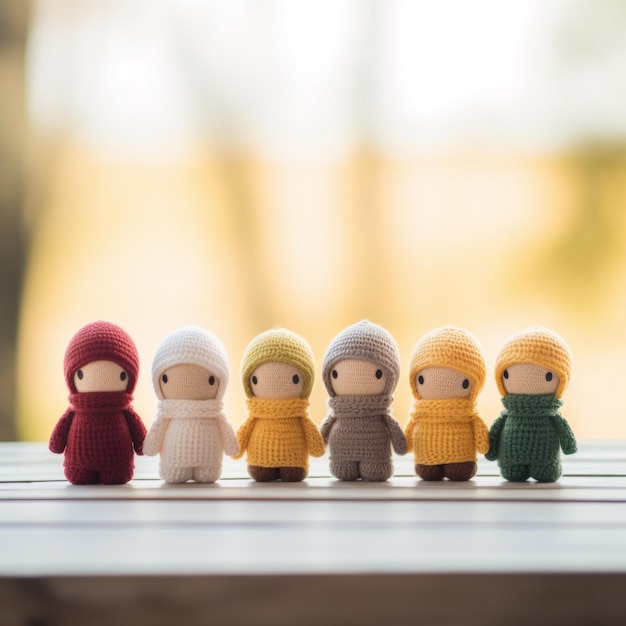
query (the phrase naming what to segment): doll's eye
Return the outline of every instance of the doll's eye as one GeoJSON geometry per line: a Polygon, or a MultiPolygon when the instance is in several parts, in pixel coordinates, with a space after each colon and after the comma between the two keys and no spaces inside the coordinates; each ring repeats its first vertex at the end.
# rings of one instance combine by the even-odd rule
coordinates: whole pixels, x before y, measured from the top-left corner
{"type": "Polygon", "coordinates": [[[79,380],[82,380],[84,375],[83,374],[82,370],[79,369],[77,372],[77,376],[79,380]]]}
{"type": "Polygon", "coordinates": [[[332,372],[332,377],[335,379],[339,378],[338,377],[338,373],[336,369],[333,369],[332,372]]]}
{"type": "Polygon", "coordinates": [[[545,376],[546,381],[551,382],[553,378],[553,373],[551,372],[547,372],[545,376]]]}
{"type": "Polygon", "coordinates": [[[464,389],[468,389],[470,384],[468,379],[464,379],[462,383],[463,390],[464,389]]]}
{"type": "Polygon", "coordinates": [[[121,381],[125,381],[127,377],[127,373],[124,371],[123,370],[120,374],[120,379],[121,381]]]}
{"type": "Polygon", "coordinates": [[[503,375],[504,378],[507,379],[509,378],[509,375],[508,370],[504,370],[503,375]]]}
{"type": "Polygon", "coordinates": [[[298,375],[294,375],[292,379],[293,383],[297,385],[299,383],[300,379],[298,375]]]}
{"type": "Polygon", "coordinates": [[[164,375],[163,373],[162,378],[163,383],[167,383],[168,381],[168,377],[165,373],[164,375]]]}
{"type": "Polygon", "coordinates": [[[209,383],[212,387],[215,383],[215,377],[212,375],[211,375],[208,380],[209,383]]]}
{"type": "Polygon", "coordinates": [[[418,378],[418,382],[420,385],[424,384],[424,378],[421,374],[418,378]]]}
{"type": "Polygon", "coordinates": [[[383,373],[381,369],[377,369],[375,373],[375,375],[377,379],[381,379],[383,375],[383,373]]]}
{"type": "Polygon", "coordinates": [[[258,383],[258,380],[256,376],[252,376],[251,382],[255,385],[258,383]]]}

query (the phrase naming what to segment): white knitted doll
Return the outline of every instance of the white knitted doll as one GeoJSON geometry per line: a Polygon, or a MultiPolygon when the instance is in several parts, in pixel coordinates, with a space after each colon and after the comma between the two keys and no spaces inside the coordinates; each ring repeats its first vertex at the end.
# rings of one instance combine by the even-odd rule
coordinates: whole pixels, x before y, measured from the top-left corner
{"type": "Polygon", "coordinates": [[[214,482],[221,477],[223,454],[234,455],[240,451],[234,430],[224,414],[222,399],[228,383],[229,373],[227,354],[219,339],[204,329],[191,326],[175,331],[167,336],[159,346],[153,359],[152,372],[153,386],[159,400],[157,416],[149,431],[144,443],[144,454],[151,456],[160,453],[160,475],[166,483],[183,483],[189,480],[204,483],[214,482]]]}

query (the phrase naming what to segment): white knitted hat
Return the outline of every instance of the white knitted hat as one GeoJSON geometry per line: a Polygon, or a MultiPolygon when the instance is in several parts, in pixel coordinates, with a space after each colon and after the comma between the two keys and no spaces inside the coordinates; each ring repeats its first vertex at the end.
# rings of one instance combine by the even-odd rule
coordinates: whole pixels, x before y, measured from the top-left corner
{"type": "Polygon", "coordinates": [[[229,370],[228,359],[225,348],[219,339],[211,333],[199,327],[186,327],[175,331],[166,336],[159,346],[155,354],[152,365],[152,379],[155,392],[159,399],[163,400],[159,382],[160,375],[168,368],[178,364],[194,364],[206,368],[217,376],[220,382],[216,399],[221,400],[226,389],[229,377],[229,370]]]}

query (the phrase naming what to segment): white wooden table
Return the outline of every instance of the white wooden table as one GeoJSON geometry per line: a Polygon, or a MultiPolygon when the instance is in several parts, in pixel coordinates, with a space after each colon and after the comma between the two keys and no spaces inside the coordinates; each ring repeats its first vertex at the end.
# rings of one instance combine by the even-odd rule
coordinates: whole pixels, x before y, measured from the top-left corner
{"type": "Polygon", "coordinates": [[[63,479],[62,457],[49,453],[44,443],[0,443],[0,626],[135,624],[272,624],[483,624],[626,624],[626,442],[586,442],[577,455],[564,459],[565,476],[556,484],[513,484],[502,481],[494,464],[481,460],[478,477],[467,483],[426,483],[413,476],[411,457],[396,458],[396,475],[387,483],[341,483],[329,477],[327,459],[314,460],[307,482],[259,484],[248,479],[243,461],[226,460],[223,479],[213,485],[165,485],[158,479],[156,458],[138,458],[135,479],[125,486],[72,486],[63,479]]]}

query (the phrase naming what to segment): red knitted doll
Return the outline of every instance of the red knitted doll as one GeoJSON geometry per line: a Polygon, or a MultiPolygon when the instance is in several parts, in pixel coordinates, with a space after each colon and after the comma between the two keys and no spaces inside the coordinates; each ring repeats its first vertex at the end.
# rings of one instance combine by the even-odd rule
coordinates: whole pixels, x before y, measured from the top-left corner
{"type": "Polygon", "coordinates": [[[65,453],[64,467],[66,477],[72,484],[125,484],[132,478],[134,470],[133,449],[141,456],[146,430],[141,418],[134,412],[131,404],[139,370],[138,352],[130,336],[121,328],[111,323],[99,321],[87,325],[78,331],[71,340],[65,353],[64,364],[65,379],[70,392],[70,406],[54,428],[49,443],[50,450],[55,453],[65,453]]]}

